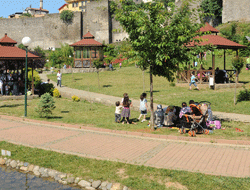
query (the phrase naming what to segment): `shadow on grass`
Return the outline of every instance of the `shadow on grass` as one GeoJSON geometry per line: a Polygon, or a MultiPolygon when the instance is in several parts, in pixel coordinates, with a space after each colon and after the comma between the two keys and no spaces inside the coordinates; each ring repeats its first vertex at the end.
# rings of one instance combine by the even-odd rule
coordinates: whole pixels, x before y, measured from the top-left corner
{"type": "Polygon", "coordinates": [[[61,113],[69,113],[69,111],[61,111],[61,113]]]}
{"type": "Polygon", "coordinates": [[[0,108],[11,107],[15,107],[24,106],[24,104],[14,104],[10,105],[4,105],[0,106],[0,108]]]}
{"type": "MultiPolygon", "coordinates": [[[[153,89],[153,92],[161,92],[159,91],[154,91],[153,89]]],[[[148,93],[150,93],[150,91],[145,91],[148,93]]]]}
{"type": "Polygon", "coordinates": [[[77,78],[75,79],[74,80],[74,81],[81,80],[83,79],[78,78],[80,79],[77,78]]]}
{"type": "Polygon", "coordinates": [[[47,119],[62,119],[64,117],[58,116],[51,116],[47,117],[47,119]]]}
{"type": "Polygon", "coordinates": [[[112,85],[103,85],[103,87],[112,87],[112,85]]]}

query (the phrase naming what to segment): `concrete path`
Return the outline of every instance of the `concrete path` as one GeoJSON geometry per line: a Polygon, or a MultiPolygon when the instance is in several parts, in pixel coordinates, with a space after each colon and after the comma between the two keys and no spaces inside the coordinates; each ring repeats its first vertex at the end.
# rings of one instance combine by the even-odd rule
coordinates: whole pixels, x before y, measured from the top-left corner
{"type": "MultiPolygon", "coordinates": [[[[102,103],[107,105],[111,105],[113,106],[116,101],[121,101],[121,98],[123,97],[118,97],[107,95],[91,92],[80,90],[74,89],[64,86],[60,87],[62,88],[58,87],[58,89],[63,97],[71,98],[74,95],[78,96],[79,98],[84,99],[91,102],[97,102],[102,103]]],[[[246,115],[233,113],[229,113],[213,111],[213,114],[216,118],[226,120],[232,121],[230,120],[237,121],[246,122],[250,122],[250,115],[246,115]]],[[[136,100],[132,99],[133,104],[133,108],[132,109],[139,111],[139,107],[140,103],[139,100],[136,100]]],[[[40,76],[43,81],[47,81],[47,75],[45,74],[40,74],[40,76]]],[[[56,82],[52,81],[50,82],[53,83],[56,87],[56,82]]],[[[154,104],[154,108],[156,109],[157,104],[154,104]]],[[[168,105],[163,105],[163,107],[166,107],[168,105]]]]}
{"type": "Polygon", "coordinates": [[[23,145],[33,147],[86,157],[135,164],[168,169],[184,170],[194,172],[199,172],[207,174],[240,177],[250,177],[250,145],[215,144],[200,142],[187,142],[164,139],[164,138],[143,137],[136,134],[121,134],[109,132],[92,130],[82,129],[78,126],[74,125],[65,127],[59,124],[49,125],[41,121],[29,120],[22,118],[11,120],[10,116],[1,116],[0,121],[0,140],[23,145]]]}

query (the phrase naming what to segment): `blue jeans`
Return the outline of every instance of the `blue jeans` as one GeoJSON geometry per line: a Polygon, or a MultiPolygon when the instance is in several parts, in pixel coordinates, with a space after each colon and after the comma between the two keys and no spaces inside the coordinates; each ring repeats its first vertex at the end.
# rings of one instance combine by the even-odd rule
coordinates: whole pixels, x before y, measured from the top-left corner
{"type": "Polygon", "coordinates": [[[58,80],[57,83],[57,87],[59,84],[61,88],[61,80],[58,80]]]}

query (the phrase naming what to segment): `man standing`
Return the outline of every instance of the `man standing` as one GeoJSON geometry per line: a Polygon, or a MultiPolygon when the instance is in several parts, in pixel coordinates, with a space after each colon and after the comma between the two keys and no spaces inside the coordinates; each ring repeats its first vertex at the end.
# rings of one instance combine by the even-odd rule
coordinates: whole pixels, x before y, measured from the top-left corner
{"type": "Polygon", "coordinates": [[[60,69],[57,74],[57,87],[59,84],[61,88],[61,82],[62,74],[60,73],[60,69]]]}

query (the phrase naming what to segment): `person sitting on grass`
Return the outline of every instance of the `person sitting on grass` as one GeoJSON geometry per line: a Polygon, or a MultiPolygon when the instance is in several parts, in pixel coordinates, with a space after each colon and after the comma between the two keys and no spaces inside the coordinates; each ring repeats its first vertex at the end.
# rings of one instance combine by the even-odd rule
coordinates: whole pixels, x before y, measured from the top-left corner
{"type": "Polygon", "coordinates": [[[147,94],[146,93],[142,93],[140,97],[140,109],[141,113],[138,119],[137,120],[139,121],[142,115],[143,116],[144,116],[143,120],[140,122],[142,122],[146,121],[147,109],[148,109],[147,105],[147,101],[146,98],[147,94]]]}
{"type": "Polygon", "coordinates": [[[174,126],[174,122],[177,118],[177,117],[174,112],[174,106],[169,106],[166,111],[164,118],[164,125],[167,126],[174,126]]]}
{"type": "Polygon", "coordinates": [[[179,118],[182,118],[183,115],[189,113],[191,113],[191,110],[189,106],[188,107],[186,102],[183,102],[182,104],[182,108],[179,114],[179,118]]]}
{"type": "Polygon", "coordinates": [[[190,87],[189,91],[190,90],[192,89],[191,85],[193,84],[197,89],[198,91],[199,89],[197,85],[196,84],[196,80],[195,82],[196,77],[195,76],[195,72],[194,71],[192,72],[191,81],[189,85],[190,87]]]}
{"type": "Polygon", "coordinates": [[[120,105],[120,101],[118,101],[114,104],[116,105],[115,116],[115,122],[118,123],[116,122],[120,123],[121,118],[121,114],[122,106],[120,105]]]}

